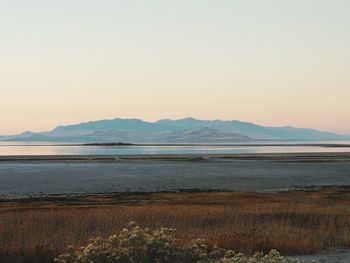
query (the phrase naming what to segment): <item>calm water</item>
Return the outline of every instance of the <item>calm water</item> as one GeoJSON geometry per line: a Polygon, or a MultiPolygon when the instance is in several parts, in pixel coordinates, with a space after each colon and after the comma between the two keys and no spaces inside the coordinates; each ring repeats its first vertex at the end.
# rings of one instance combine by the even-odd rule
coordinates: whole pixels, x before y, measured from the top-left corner
{"type": "MultiPolygon", "coordinates": [[[[0,155],[127,155],[150,154],[220,154],[243,153],[282,153],[305,152],[350,152],[350,147],[337,147],[305,146],[307,145],[299,146],[242,146],[238,145],[222,146],[140,146],[119,146],[115,147],[95,146],[62,146],[51,144],[44,144],[38,145],[38,143],[33,144],[25,143],[0,142],[0,155]]],[[[350,144],[350,141],[323,142],[312,142],[312,144],[322,143],[325,144],[350,144]]],[[[305,144],[311,142],[302,142],[278,142],[282,144],[305,144]]],[[[277,142],[270,142],[275,144],[277,142]]]]}

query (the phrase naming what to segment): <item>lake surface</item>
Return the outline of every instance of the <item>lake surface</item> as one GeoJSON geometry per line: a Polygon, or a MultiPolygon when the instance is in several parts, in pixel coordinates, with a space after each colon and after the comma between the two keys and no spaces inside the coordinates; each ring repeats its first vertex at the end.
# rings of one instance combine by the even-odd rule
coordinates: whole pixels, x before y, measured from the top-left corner
{"type": "Polygon", "coordinates": [[[204,146],[196,145],[157,146],[151,145],[147,146],[94,146],[72,145],[60,145],[49,143],[26,143],[0,142],[0,155],[4,156],[5,155],[131,155],[154,154],[223,154],[246,153],[280,153],[325,152],[350,152],[350,147],[326,147],[327,144],[345,144],[350,145],[350,141],[333,141],[311,142],[289,141],[282,142],[252,142],[250,146],[249,144],[243,145],[202,145],[204,146]],[[274,144],[273,146],[265,144],[274,144]]]}

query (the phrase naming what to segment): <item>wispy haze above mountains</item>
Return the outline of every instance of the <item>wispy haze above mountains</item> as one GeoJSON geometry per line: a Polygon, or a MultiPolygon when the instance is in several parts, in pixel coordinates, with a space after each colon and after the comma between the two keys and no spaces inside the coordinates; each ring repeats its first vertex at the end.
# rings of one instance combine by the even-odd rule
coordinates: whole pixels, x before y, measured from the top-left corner
{"type": "Polygon", "coordinates": [[[97,143],[110,142],[145,143],[226,143],[243,142],[257,140],[344,140],[350,139],[350,136],[342,135],[310,129],[301,129],[288,126],[282,127],[267,127],[251,123],[234,120],[230,121],[214,120],[201,120],[192,118],[188,118],[176,120],[165,119],[154,122],[149,122],[138,119],[123,119],[118,118],[109,120],[101,120],[81,123],[73,125],[59,126],[48,132],[37,133],[27,132],[17,135],[0,137],[0,140],[7,141],[61,142],[80,143],[97,143]]]}

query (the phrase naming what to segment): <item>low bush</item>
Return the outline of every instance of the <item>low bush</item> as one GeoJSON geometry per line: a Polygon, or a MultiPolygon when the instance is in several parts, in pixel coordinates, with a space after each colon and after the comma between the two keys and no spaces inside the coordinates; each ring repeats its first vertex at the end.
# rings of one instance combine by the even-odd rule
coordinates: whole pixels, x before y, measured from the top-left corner
{"type": "Polygon", "coordinates": [[[231,250],[227,250],[216,247],[208,247],[203,239],[197,239],[189,243],[183,242],[175,237],[176,230],[169,228],[163,228],[153,231],[137,226],[134,222],[130,222],[127,228],[122,229],[120,233],[106,238],[99,237],[92,239],[88,245],[79,248],[69,247],[67,252],[59,256],[55,260],[56,263],[169,263],[171,262],[178,263],[182,262],[187,263],[275,263],[301,263],[298,260],[282,256],[275,250],[270,251],[267,255],[260,252],[256,253],[252,256],[247,256],[241,253],[236,253],[231,250]]]}

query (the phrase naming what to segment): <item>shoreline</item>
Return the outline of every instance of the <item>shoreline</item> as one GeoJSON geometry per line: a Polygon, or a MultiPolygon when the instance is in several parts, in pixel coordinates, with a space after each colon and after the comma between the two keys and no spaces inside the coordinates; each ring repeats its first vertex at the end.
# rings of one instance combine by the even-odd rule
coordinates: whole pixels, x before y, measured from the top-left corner
{"type": "MultiPolygon", "coordinates": [[[[0,144],[0,147],[13,147],[17,146],[26,147],[43,147],[48,146],[67,147],[109,147],[207,147],[211,146],[216,147],[313,147],[336,148],[350,148],[350,144],[346,143],[314,143],[310,142],[304,143],[286,143],[283,141],[284,143],[244,143],[241,142],[237,143],[57,143],[59,144],[51,143],[46,144],[44,143],[26,144],[26,142],[21,142],[24,144],[12,144],[7,141],[0,141],[0,143],[10,143],[8,144],[0,144]]],[[[255,140],[251,142],[256,142],[255,140]]]]}
{"type": "Polygon", "coordinates": [[[0,155],[0,162],[43,161],[41,162],[48,161],[75,161],[94,162],[103,161],[101,162],[109,161],[113,162],[127,160],[146,160],[189,161],[205,161],[225,159],[238,160],[253,160],[260,161],[258,160],[273,161],[290,161],[303,162],[308,161],[312,162],[315,161],[319,162],[326,161],[335,161],[350,162],[350,152],[301,152],[299,153],[248,153],[226,154],[144,154],[122,155],[43,155],[0,155]]]}
{"type": "Polygon", "coordinates": [[[86,204],[88,205],[93,204],[98,200],[108,200],[119,199],[119,202],[112,202],[112,204],[127,204],[128,202],[131,204],[145,204],[145,199],[158,195],[169,195],[213,194],[241,194],[245,193],[248,194],[285,195],[299,193],[309,194],[316,193],[324,193],[329,192],[334,193],[339,192],[350,193],[350,185],[324,185],[322,186],[297,186],[286,189],[281,189],[278,191],[270,192],[248,191],[237,191],[225,189],[200,189],[196,188],[192,189],[177,189],[165,191],[141,192],[134,192],[130,191],[122,192],[99,192],[71,193],[59,194],[37,195],[19,196],[15,197],[7,196],[0,196],[0,207],[4,205],[35,203],[45,203],[50,202],[58,204],[79,205],[86,204]]]}

